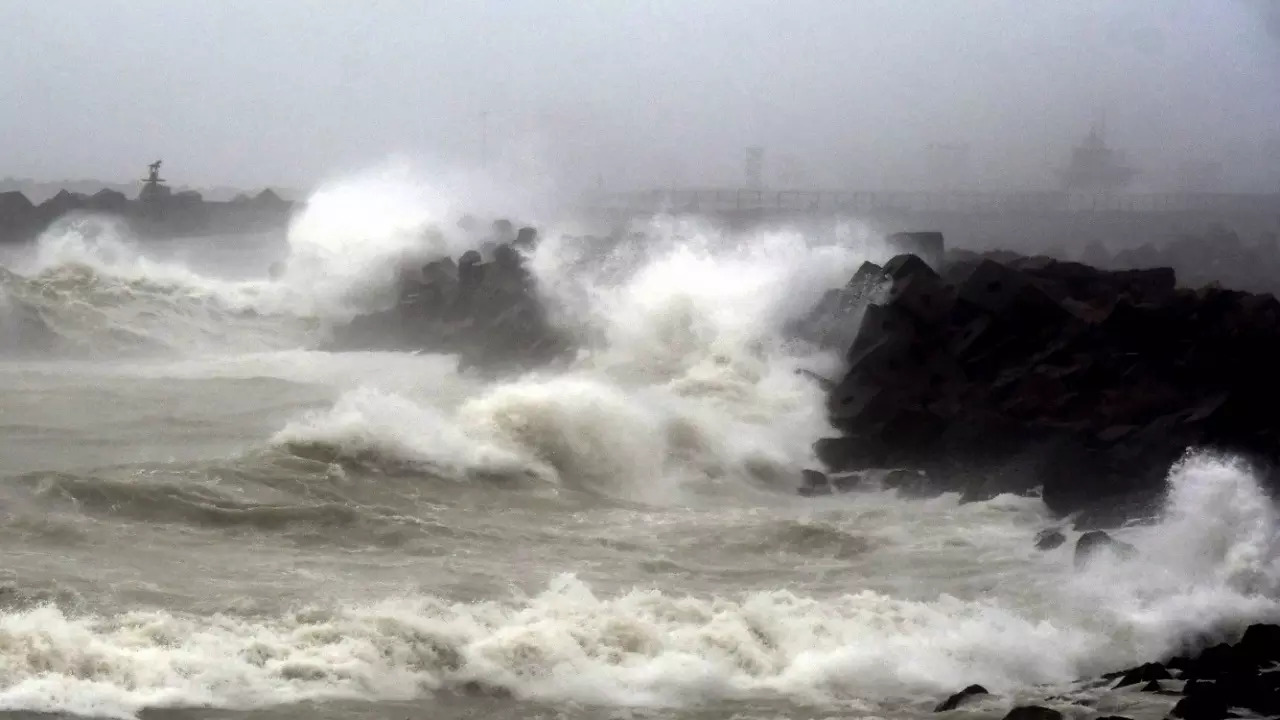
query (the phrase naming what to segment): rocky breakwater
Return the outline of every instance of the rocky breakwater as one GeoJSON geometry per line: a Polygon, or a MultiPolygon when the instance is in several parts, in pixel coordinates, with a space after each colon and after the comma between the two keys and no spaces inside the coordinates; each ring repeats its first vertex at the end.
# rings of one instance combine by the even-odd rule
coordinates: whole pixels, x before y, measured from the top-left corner
{"type": "Polygon", "coordinates": [[[1104,507],[1127,513],[1142,511],[1163,489],[1168,470],[1189,448],[1238,452],[1269,474],[1280,451],[1280,383],[1273,377],[1280,366],[1280,303],[1273,297],[1209,286],[1199,289],[1179,288],[1172,268],[1104,271],[1083,264],[1001,254],[1002,260],[950,252],[939,271],[914,255],[897,255],[882,267],[865,263],[844,289],[830,293],[799,331],[801,336],[845,351],[847,372],[829,388],[829,416],[842,435],[818,442],[818,454],[831,472],[875,468],[909,468],[896,477],[924,489],[959,491],[976,498],[1042,486],[1044,503],[1059,514],[1104,507]]]}
{"type": "MultiPolygon", "coordinates": [[[[1096,680],[1084,681],[1083,685],[1092,690],[1108,688],[1118,693],[1147,693],[1166,697],[1170,706],[1167,717],[1189,720],[1222,720],[1239,717],[1280,717],[1280,625],[1256,624],[1248,627],[1234,644],[1222,643],[1196,651],[1104,675],[1096,680]]],[[[1091,716],[1101,720],[1128,720],[1124,717],[1099,713],[1064,696],[1044,699],[1045,705],[1016,706],[1004,716],[1006,720],[1061,720],[1065,717],[1091,716]]],[[[983,686],[974,684],[941,701],[935,708],[936,713],[948,713],[977,705],[1007,706],[1007,702],[989,693],[983,686]]]]}
{"type": "Polygon", "coordinates": [[[522,228],[512,242],[493,244],[482,252],[470,249],[459,257],[437,259],[402,273],[398,303],[383,311],[359,316],[335,330],[329,349],[340,350],[422,351],[459,355],[461,365],[491,371],[520,369],[547,363],[565,355],[573,346],[568,335],[551,322],[546,310],[537,297],[533,278],[526,267],[523,253],[532,248],[538,236],[533,228],[522,228]]]}
{"type": "Polygon", "coordinates": [[[60,220],[80,213],[111,217],[125,222],[132,231],[142,237],[157,238],[252,233],[283,229],[287,224],[296,206],[267,188],[254,197],[240,196],[228,202],[205,201],[198,192],[158,193],[132,200],[116,190],[104,189],[92,195],[62,191],[38,204],[32,203],[21,191],[0,192],[0,244],[14,244],[32,241],[60,220]]]}
{"type": "Polygon", "coordinates": [[[1280,239],[1274,231],[1249,237],[1220,226],[1214,226],[1199,234],[1177,237],[1164,244],[1147,243],[1140,246],[1121,249],[1113,252],[1100,243],[1094,242],[1085,247],[1078,260],[1100,268],[1121,269],[1144,267],[1173,267],[1184,284],[1197,286],[1216,281],[1235,289],[1259,292],[1275,292],[1280,289],[1280,239]]]}

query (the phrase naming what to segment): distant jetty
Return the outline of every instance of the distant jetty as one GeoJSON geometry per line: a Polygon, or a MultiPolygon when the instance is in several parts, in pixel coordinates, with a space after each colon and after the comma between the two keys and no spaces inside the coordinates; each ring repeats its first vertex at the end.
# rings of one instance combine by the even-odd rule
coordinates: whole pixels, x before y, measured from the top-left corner
{"type": "Polygon", "coordinates": [[[108,214],[123,219],[141,237],[166,238],[248,234],[268,231],[285,227],[295,208],[295,203],[284,199],[268,188],[253,196],[240,195],[229,201],[207,201],[196,191],[173,192],[160,176],[161,160],[150,164],[137,198],[131,199],[119,191],[104,189],[91,195],[63,190],[40,204],[33,203],[21,192],[0,192],[0,243],[20,243],[34,239],[61,218],[76,213],[108,214]]]}

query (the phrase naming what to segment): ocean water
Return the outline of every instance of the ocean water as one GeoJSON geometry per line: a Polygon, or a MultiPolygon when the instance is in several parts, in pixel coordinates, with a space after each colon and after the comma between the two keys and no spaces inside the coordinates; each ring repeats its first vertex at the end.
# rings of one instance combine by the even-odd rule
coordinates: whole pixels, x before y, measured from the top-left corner
{"type": "Polygon", "coordinates": [[[1073,716],[1164,717],[1171,699],[1102,687],[1092,677],[1279,616],[1276,510],[1245,467],[1230,458],[1193,455],[1169,471],[1168,495],[1160,517],[1116,531],[1140,556],[1074,568],[1070,545],[1037,552],[1034,535],[1057,524],[1034,496],[961,504],[954,495],[915,500],[877,489],[820,499],[796,496],[799,469],[815,466],[811,443],[828,433],[821,390],[800,369],[836,374],[840,359],[786,339],[782,329],[866,261],[892,254],[855,222],[826,229],[733,235],[696,221],[663,219],[635,228],[645,237],[610,243],[577,239],[570,226],[548,221],[530,263],[549,308],[582,339],[583,351],[568,365],[495,379],[459,370],[457,358],[427,354],[318,352],[331,324],[387,304],[398,263],[476,246],[426,194],[351,183],[321,190],[286,234],[142,244],[104,218],[76,218],[0,260],[0,712],[119,718],[925,718],[944,696],[977,682],[995,694],[955,715],[996,718],[1018,701],[1048,702],[1073,716]],[[421,227],[436,221],[447,231],[434,245],[423,243],[421,227]],[[276,260],[288,265],[276,280],[265,269],[276,260]]]}

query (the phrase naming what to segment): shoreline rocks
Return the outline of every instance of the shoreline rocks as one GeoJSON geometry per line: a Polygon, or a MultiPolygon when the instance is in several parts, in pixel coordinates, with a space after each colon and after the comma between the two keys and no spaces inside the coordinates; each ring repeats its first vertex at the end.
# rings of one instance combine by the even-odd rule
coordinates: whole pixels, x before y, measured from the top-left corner
{"type": "Polygon", "coordinates": [[[914,255],[898,255],[881,267],[865,264],[844,288],[825,300],[799,329],[812,342],[844,348],[847,370],[828,393],[828,411],[840,435],[820,441],[815,449],[829,473],[889,466],[924,470],[937,491],[960,491],[973,499],[1043,487],[1043,500],[1056,513],[1067,514],[1109,503],[1122,515],[1141,512],[1160,492],[1169,469],[1190,448],[1239,453],[1267,473],[1280,459],[1280,424],[1272,420],[1280,389],[1269,377],[1280,361],[1280,304],[1274,297],[1208,287],[1197,290],[1179,288],[1171,268],[1105,271],[1078,263],[1005,255],[997,259],[955,254],[939,271],[914,255]]]}
{"type": "MultiPolygon", "coordinates": [[[[1235,711],[1242,710],[1264,717],[1280,715],[1280,625],[1258,623],[1250,625],[1235,643],[1221,643],[1189,653],[1101,675],[1098,679],[1104,686],[1116,691],[1153,693],[1177,698],[1168,716],[1185,720],[1220,720],[1241,716],[1235,711]]],[[[936,707],[935,712],[947,712],[962,706],[965,701],[985,694],[985,688],[974,685],[949,697],[936,707]]],[[[1012,709],[1005,718],[1062,717],[1058,711],[1037,706],[1023,706],[1012,709]]]]}

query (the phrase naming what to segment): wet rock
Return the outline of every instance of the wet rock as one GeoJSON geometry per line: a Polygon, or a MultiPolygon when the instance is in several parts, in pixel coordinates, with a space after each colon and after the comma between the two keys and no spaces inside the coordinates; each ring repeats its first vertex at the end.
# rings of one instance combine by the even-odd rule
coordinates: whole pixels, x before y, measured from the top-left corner
{"type": "Polygon", "coordinates": [[[1114,686],[1116,688],[1124,687],[1137,684],[1154,682],[1173,678],[1165,666],[1159,663],[1148,663],[1125,672],[1114,686]]]}
{"type": "Polygon", "coordinates": [[[819,471],[808,469],[804,469],[801,474],[801,483],[798,489],[799,494],[805,496],[828,495],[833,492],[832,486],[826,474],[819,471]]]}
{"type": "Polygon", "coordinates": [[[1100,530],[1094,530],[1082,534],[1076,544],[1074,554],[1074,563],[1077,568],[1081,568],[1102,552],[1112,552],[1116,557],[1127,559],[1136,556],[1137,550],[1133,545],[1113,539],[1107,532],[1100,530]]]}
{"type": "Polygon", "coordinates": [[[1012,709],[1004,716],[1004,720],[1063,720],[1062,713],[1056,710],[1039,706],[1032,705],[1030,706],[1019,706],[1012,709]]]}
{"type": "MultiPolygon", "coordinates": [[[[828,470],[852,467],[867,461],[867,452],[873,451],[863,438],[852,436],[820,438],[814,445],[815,454],[828,470]]],[[[866,467],[875,467],[875,461],[871,461],[866,467]]]]}
{"type": "Polygon", "coordinates": [[[982,685],[971,685],[952,695],[935,707],[934,712],[946,712],[957,708],[967,701],[973,698],[988,695],[989,693],[982,685]]]}
{"type": "Polygon", "coordinates": [[[20,242],[33,236],[39,227],[40,221],[36,214],[34,206],[22,192],[0,192],[0,243],[20,242]]]}
{"type": "Polygon", "coordinates": [[[908,495],[920,494],[924,492],[928,481],[928,476],[923,472],[907,469],[896,468],[888,471],[883,475],[882,484],[885,489],[892,489],[908,495]]]}
{"type": "Polygon", "coordinates": [[[833,472],[891,466],[928,469],[936,491],[958,491],[970,499],[1040,487],[1045,504],[1058,515],[1086,512],[1098,521],[1119,522],[1149,509],[1162,493],[1169,467],[1191,448],[1221,450],[1253,460],[1269,485],[1280,485],[1280,433],[1267,409],[1280,405],[1280,387],[1271,381],[1272,368],[1280,365],[1280,300],[1217,288],[1180,289],[1171,265],[1114,271],[1046,258],[1024,258],[1011,253],[951,254],[941,273],[916,255],[899,255],[880,268],[865,264],[849,284],[876,292],[830,291],[803,330],[822,345],[845,350],[846,371],[827,391],[831,421],[847,440],[824,440],[819,453],[833,472]]]}
{"type": "Polygon", "coordinates": [[[944,284],[939,275],[926,263],[915,255],[899,255],[887,262],[883,269],[883,275],[889,282],[885,304],[903,309],[919,322],[927,324],[935,324],[947,317],[951,309],[952,295],[950,288],[944,284]]]}
{"type": "Polygon", "coordinates": [[[517,237],[513,225],[509,220],[503,219],[497,219],[491,225],[491,241],[497,244],[508,244],[514,241],[517,237]]]}
{"type": "Polygon", "coordinates": [[[883,269],[872,262],[864,262],[843,288],[829,290],[805,317],[787,327],[786,332],[793,337],[813,343],[823,348],[843,351],[850,347],[856,338],[860,328],[856,319],[874,297],[883,280],[883,269]]]}
{"type": "Polygon", "coordinates": [[[1261,624],[1250,626],[1236,644],[1220,643],[1206,648],[1194,655],[1172,658],[1162,666],[1154,663],[1107,676],[1140,682],[1147,681],[1142,690],[1164,694],[1177,694],[1164,689],[1160,682],[1169,670],[1178,671],[1186,681],[1181,690],[1182,698],[1173,709],[1172,716],[1192,720],[1199,718],[1218,719],[1237,716],[1231,710],[1238,707],[1263,716],[1280,715],[1280,673],[1276,672],[1276,656],[1280,651],[1274,643],[1280,635],[1280,626],[1261,624]]]}
{"type": "Polygon", "coordinates": [[[795,370],[797,374],[808,378],[812,380],[825,391],[829,392],[835,389],[835,383],[828,379],[812,371],[803,368],[795,370]]]}
{"type": "Polygon", "coordinates": [[[103,189],[91,196],[88,201],[88,206],[93,210],[109,212],[121,212],[127,209],[129,202],[127,197],[121,192],[109,189],[103,189]]]}
{"type": "Polygon", "coordinates": [[[1158,680],[1151,680],[1140,688],[1142,692],[1162,694],[1166,692],[1158,680]]]}
{"type": "Polygon", "coordinates": [[[509,699],[513,697],[513,693],[507,688],[479,680],[469,680],[462,683],[458,686],[458,691],[462,694],[473,697],[480,697],[504,699],[509,699]]]}
{"type": "Polygon", "coordinates": [[[22,192],[12,191],[0,192],[0,220],[11,222],[21,219],[34,210],[34,206],[22,192]]]}
{"type": "Polygon", "coordinates": [[[1243,636],[1235,648],[1235,653],[1241,662],[1261,668],[1274,663],[1280,663],[1280,625],[1256,624],[1247,628],[1243,636]]]}
{"type": "Polygon", "coordinates": [[[500,244],[494,248],[493,253],[494,262],[501,267],[508,269],[522,269],[522,260],[517,250],[511,244],[500,244]]]}
{"type": "Polygon", "coordinates": [[[859,488],[863,481],[863,476],[859,473],[838,473],[828,477],[833,488],[839,492],[850,492],[859,488]]]}
{"type": "Polygon", "coordinates": [[[66,214],[89,207],[89,198],[79,193],[72,193],[64,189],[37,206],[36,213],[46,222],[50,222],[66,214]]]}
{"type": "Polygon", "coordinates": [[[1172,717],[1188,720],[1223,720],[1236,716],[1230,712],[1230,706],[1223,696],[1216,691],[1185,696],[1177,702],[1170,712],[1172,717]]]}
{"type": "Polygon", "coordinates": [[[519,230],[513,243],[517,248],[524,249],[531,249],[537,244],[537,232],[535,228],[529,227],[522,227],[519,230]]]}
{"type": "Polygon", "coordinates": [[[945,241],[942,233],[935,231],[923,232],[901,232],[892,234],[886,238],[887,243],[902,252],[916,255],[935,268],[941,267],[944,261],[945,253],[945,241]]]}
{"type": "MultiPolygon", "coordinates": [[[[524,256],[511,244],[493,244],[489,263],[478,250],[468,250],[456,259],[442,258],[403,273],[398,303],[392,308],[354,318],[349,324],[335,329],[331,350],[367,349],[438,352],[458,355],[461,368],[478,368],[488,371],[515,370],[552,362],[571,352],[573,340],[553,325],[535,290],[533,278],[524,265],[524,256]]],[[[495,232],[506,233],[506,226],[497,226],[495,232]]]]}
{"type": "Polygon", "coordinates": [[[0,243],[28,242],[69,214],[88,212],[113,216],[129,226],[130,232],[144,238],[164,238],[245,234],[279,229],[288,222],[294,206],[268,190],[254,200],[242,196],[230,202],[205,202],[198,192],[188,190],[173,192],[163,185],[145,185],[138,198],[131,200],[117,190],[103,189],[89,195],[64,189],[38,205],[33,205],[21,192],[0,192],[0,243]]]}
{"type": "Polygon", "coordinates": [[[1042,531],[1037,534],[1035,542],[1035,547],[1040,550],[1045,551],[1051,550],[1063,545],[1066,541],[1065,535],[1057,529],[1051,528],[1042,531]]]}

